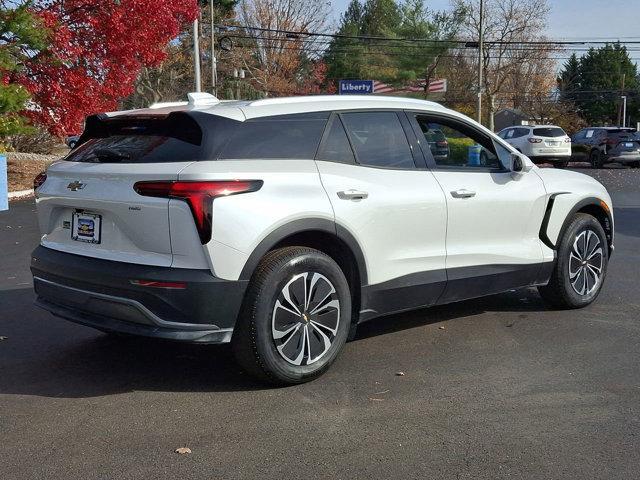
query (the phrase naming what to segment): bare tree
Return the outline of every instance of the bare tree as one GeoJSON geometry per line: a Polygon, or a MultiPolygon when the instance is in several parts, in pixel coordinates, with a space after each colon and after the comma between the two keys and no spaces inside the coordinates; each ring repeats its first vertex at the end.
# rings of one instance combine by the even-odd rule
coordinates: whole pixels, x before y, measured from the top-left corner
{"type": "Polygon", "coordinates": [[[318,57],[317,38],[301,34],[284,32],[312,32],[324,30],[329,16],[329,3],[304,0],[241,0],[238,9],[238,21],[246,28],[242,48],[234,48],[236,60],[248,72],[255,87],[269,94],[295,93],[297,86],[305,82],[303,65],[318,57]]]}
{"type": "MultiPolygon", "coordinates": [[[[482,66],[484,81],[483,87],[488,106],[488,126],[493,129],[493,120],[497,102],[512,103],[517,107],[531,94],[552,87],[554,67],[553,61],[549,58],[554,49],[551,45],[543,43],[533,45],[520,42],[543,42],[547,41],[541,33],[545,30],[547,17],[550,11],[547,0],[484,0],[485,10],[483,17],[485,46],[482,66]]],[[[462,9],[466,12],[462,32],[470,41],[476,41],[479,37],[480,27],[479,0],[452,0],[454,7],[462,9]]]]}

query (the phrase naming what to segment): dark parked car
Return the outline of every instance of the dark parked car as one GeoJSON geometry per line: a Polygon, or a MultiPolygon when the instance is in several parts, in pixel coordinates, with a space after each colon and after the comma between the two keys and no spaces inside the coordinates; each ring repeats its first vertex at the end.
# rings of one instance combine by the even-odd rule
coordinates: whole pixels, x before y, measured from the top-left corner
{"type": "Polygon", "coordinates": [[[79,135],[74,135],[66,138],[65,142],[69,148],[73,150],[77,144],[78,141],[80,137],[79,135]]]}
{"type": "Polygon", "coordinates": [[[616,162],[623,164],[628,164],[635,167],[640,167],[640,137],[634,128],[607,127],[590,127],[579,131],[572,138],[572,161],[578,161],[589,162],[593,168],[601,168],[604,164],[616,162]]]}
{"type": "Polygon", "coordinates": [[[436,160],[447,161],[450,154],[450,148],[446,137],[441,129],[435,129],[430,126],[430,128],[423,132],[428,143],[432,154],[436,160]]]}

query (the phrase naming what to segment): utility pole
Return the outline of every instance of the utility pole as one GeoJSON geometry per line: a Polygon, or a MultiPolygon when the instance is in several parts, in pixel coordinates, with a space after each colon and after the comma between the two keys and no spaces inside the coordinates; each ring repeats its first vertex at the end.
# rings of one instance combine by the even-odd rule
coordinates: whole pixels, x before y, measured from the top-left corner
{"type": "Polygon", "coordinates": [[[201,92],[201,78],[200,61],[199,38],[199,28],[198,19],[197,16],[193,23],[193,37],[194,41],[193,46],[194,64],[195,76],[195,92],[201,92]]]}
{"type": "Polygon", "coordinates": [[[622,98],[622,128],[626,127],[627,104],[627,97],[628,96],[624,95],[620,98],[622,98]]]}
{"type": "Polygon", "coordinates": [[[477,121],[482,124],[482,98],[483,70],[483,31],[484,27],[483,23],[484,11],[484,1],[480,0],[480,9],[479,30],[478,53],[478,86],[477,109],[477,121]]]}
{"type": "Polygon", "coordinates": [[[215,8],[213,2],[210,2],[210,10],[211,44],[211,49],[212,87],[212,92],[214,96],[217,96],[217,61],[215,53],[215,35],[214,12],[215,8]]]}
{"type": "Polygon", "coordinates": [[[625,107],[621,103],[618,113],[618,125],[622,125],[623,127],[625,126],[626,118],[626,113],[622,112],[622,122],[620,122],[620,118],[621,112],[622,110],[626,110],[626,100],[625,91],[626,73],[622,73],[621,88],[621,93],[620,91],[621,98],[625,100],[624,101],[625,107]]]}

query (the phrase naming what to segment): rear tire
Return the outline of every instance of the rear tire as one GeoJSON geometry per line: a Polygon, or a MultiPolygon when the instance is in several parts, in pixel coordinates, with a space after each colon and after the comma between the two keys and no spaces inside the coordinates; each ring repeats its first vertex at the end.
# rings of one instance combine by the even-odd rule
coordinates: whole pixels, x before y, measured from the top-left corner
{"type": "Polygon", "coordinates": [[[591,152],[590,157],[590,161],[592,168],[597,169],[598,169],[602,168],[603,164],[602,155],[600,151],[596,149],[591,152]]]}
{"type": "Polygon", "coordinates": [[[232,347],[238,363],[249,373],[261,381],[278,385],[287,385],[303,383],[318,377],[327,370],[337,357],[347,339],[351,321],[351,297],[349,287],[343,272],[333,259],[318,250],[305,247],[285,247],[268,253],[261,261],[252,277],[232,338],[232,347]]]}
{"type": "Polygon", "coordinates": [[[582,308],[592,303],[600,293],[606,274],[608,263],[608,247],[605,233],[599,221],[590,215],[580,213],[573,216],[569,224],[562,235],[558,247],[556,264],[548,285],[538,287],[539,292],[544,300],[552,306],[561,309],[571,309],[582,308]]]}

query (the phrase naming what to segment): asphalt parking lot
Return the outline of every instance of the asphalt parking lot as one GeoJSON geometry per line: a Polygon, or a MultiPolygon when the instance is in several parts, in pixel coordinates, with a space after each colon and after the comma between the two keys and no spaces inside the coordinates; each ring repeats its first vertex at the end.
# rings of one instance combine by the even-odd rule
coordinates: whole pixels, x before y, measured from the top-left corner
{"type": "Polygon", "coordinates": [[[604,290],[596,303],[583,311],[552,312],[542,304],[535,290],[519,291],[463,303],[384,318],[362,326],[331,370],[317,381],[297,387],[270,389],[257,385],[239,371],[227,348],[185,345],[134,338],[115,338],[53,317],[34,307],[28,258],[38,239],[33,200],[12,203],[10,212],[0,212],[0,479],[227,478],[422,478],[631,479],[640,475],[640,169],[583,170],[608,186],[615,203],[616,247],[604,290]],[[176,447],[190,447],[191,455],[174,454],[176,447]]]}

